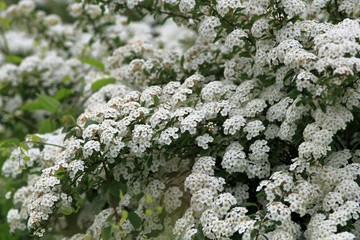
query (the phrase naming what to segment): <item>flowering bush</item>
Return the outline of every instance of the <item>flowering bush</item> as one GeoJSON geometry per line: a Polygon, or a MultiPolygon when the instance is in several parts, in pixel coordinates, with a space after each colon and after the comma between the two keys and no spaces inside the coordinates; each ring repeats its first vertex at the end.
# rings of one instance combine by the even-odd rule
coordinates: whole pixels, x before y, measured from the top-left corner
{"type": "Polygon", "coordinates": [[[0,142],[5,160],[2,166],[7,199],[13,204],[6,215],[9,231],[19,236],[79,240],[102,239],[225,239],[285,240],[299,239],[320,240],[350,240],[360,238],[360,57],[360,2],[353,0],[263,0],[225,1],[167,0],[163,1],[135,0],[67,2],[69,15],[60,16],[39,9],[46,1],[25,0],[4,8],[0,15],[2,23],[0,82],[1,137],[17,137],[0,142]]]}

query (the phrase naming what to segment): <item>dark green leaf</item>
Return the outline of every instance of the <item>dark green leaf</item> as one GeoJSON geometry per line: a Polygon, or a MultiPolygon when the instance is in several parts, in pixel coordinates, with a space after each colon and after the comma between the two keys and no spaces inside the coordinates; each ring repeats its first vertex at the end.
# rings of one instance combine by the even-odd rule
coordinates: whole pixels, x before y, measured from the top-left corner
{"type": "Polygon", "coordinates": [[[100,124],[97,122],[92,120],[88,120],[84,126],[84,129],[88,127],[89,125],[96,124],[100,124]]]}
{"type": "Polygon", "coordinates": [[[109,188],[110,192],[114,197],[118,198],[120,196],[120,192],[122,192],[124,195],[127,191],[127,185],[121,182],[116,182],[116,181],[112,183],[109,188]]]}
{"type": "Polygon", "coordinates": [[[195,239],[198,240],[205,240],[205,237],[203,232],[202,229],[201,225],[199,225],[197,229],[198,230],[195,236],[195,239]]]}
{"type": "Polygon", "coordinates": [[[159,105],[160,101],[159,97],[156,95],[155,95],[153,99],[154,101],[154,105],[157,106],[159,105]]]}
{"type": "Polygon", "coordinates": [[[257,236],[259,232],[259,230],[257,229],[253,229],[250,234],[251,239],[255,239],[257,236]]]}
{"type": "Polygon", "coordinates": [[[128,218],[130,222],[136,230],[137,229],[142,225],[142,219],[134,212],[129,212],[128,218]]]}
{"type": "Polygon", "coordinates": [[[244,202],[242,205],[246,207],[257,207],[259,206],[255,203],[248,202],[244,202]]]}
{"type": "Polygon", "coordinates": [[[111,236],[111,225],[110,227],[104,228],[102,232],[102,239],[104,240],[108,240],[112,239],[111,236]]]}

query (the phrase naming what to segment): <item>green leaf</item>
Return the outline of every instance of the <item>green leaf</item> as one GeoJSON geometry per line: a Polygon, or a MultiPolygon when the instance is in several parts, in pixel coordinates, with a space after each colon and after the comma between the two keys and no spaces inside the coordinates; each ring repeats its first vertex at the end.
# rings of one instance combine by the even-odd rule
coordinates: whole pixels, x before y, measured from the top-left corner
{"type": "Polygon", "coordinates": [[[120,225],[121,225],[127,220],[128,216],[128,211],[124,210],[122,210],[121,213],[121,218],[119,224],[120,225]]]}
{"type": "Polygon", "coordinates": [[[102,239],[104,240],[108,240],[112,239],[111,236],[111,226],[109,227],[107,227],[102,230],[102,234],[100,235],[102,235],[102,239]]]}
{"type": "MultiPolygon", "coordinates": [[[[75,136],[77,132],[75,128],[72,128],[70,127],[71,130],[70,131],[68,127],[65,127],[63,130],[64,130],[64,129],[69,130],[65,136],[64,139],[64,141],[72,137],[73,136],[75,136]]],[[[66,132],[62,132],[64,133],[66,132]]]]}
{"type": "Polygon", "coordinates": [[[61,122],[64,127],[72,127],[76,125],[76,121],[74,117],[71,115],[64,115],[63,117],[62,115],[61,122]]]}
{"type": "Polygon", "coordinates": [[[160,101],[159,97],[156,95],[155,95],[153,99],[154,101],[154,105],[157,106],[159,105],[160,101]]]}
{"type": "Polygon", "coordinates": [[[127,185],[121,182],[116,182],[116,181],[112,183],[109,188],[110,192],[113,196],[117,198],[118,197],[120,197],[120,192],[125,193],[127,192],[127,185]]]}
{"type": "Polygon", "coordinates": [[[70,215],[74,212],[74,208],[70,206],[69,207],[63,208],[61,210],[64,215],[70,215]]]}
{"type": "Polygon", "coordinates": [[[63,82],[67,82],[71,80],[71,77],[68,75],[66,75],[62,80],[63,82]]]}
{"type": "Polygon", "coordinates": [[[61,104],[57,99],[44,95],[38,95],[39,102],[41,103],[43,109],[44,109],[52,113],[53,113],[57,112],[60,108],[61,104]]]}
{"type": "Polygon", "coordinates": [[[73,90],[65,88],[61,88],[55,95],[54,98],[60,101],[61,100],[73,94],[73,90]]]}
{"type": "Polygon", "coordinates": [[[28,145],[24,142],[20,142],[22,143],[19,143],[19,147],[21,148],[21,151],[25,150],[26,151],[30,150],[29,149],[28,145]]]}
{"type": "Polygon", "coordinates": [[[83,58],[81,59],[80,60],[80,61],[86,64],[90,65],[99,69],[103,72],[105,71],[105,67],[103,63],[102,62],[95,59],[87,58],[83,58]]]}
{"type": "Polygon", "coordinates": [[[57,123],[54,119],[48,118],[46,119],[45,120],[41,122],[38,132],[41,134],[51,132],[57,129],[58,125],[57,127],[57,123]]]}
{"type": "Polygon", "coordinates": [[[81,239],[84,240],[92,240],[92,239],[91,235],[86,235],[81,239]]]}
{"type": "Polygon", "coordinates": [[[85,129],[86,128],[90,125],[95,124],[100,124],[97,122],[92,120],[88,120],[85,124],[83,128],[85,129]]]}
{"type": "Polygon", "coordinates": [[[134,212],[129,212],[128,214],[128,218],[130,222],[136,230],[137,229],[142,225],[142,219],[134,212]]]}
{"type": "Polygon", "coordinates": [[[198,230],[195,236],[195,239],[198,240],[205,240],[205,237],[203,232],[202,229],[201,225],[198,225],[197,230],[198,230]]]}
{"type": "Polygon", "coordinates": [[[1,140],[0,141],[0,147],[11,147],[18,146],[20,142],[19,139],[15,138],[9,138],[1,140]]]}
{"type": "Polygon", "coordinates": [[[26,138],[30,140],[30,141],[37,142],[43,142],[44,140],[44,139],[34,134],[27,134],[26,138]]]}
{"type": "Polygon", "coordinates": [[[64,169],[60,169],[56,170],[56,171],[54,175],[55,177],[59,179],[63,179],[65,175],[65,173],[66,173],[64,169]]]}
{"type": "Polygon", "coordinates": [[[258,235],[259,234],[259,230],[257,229],[253,229],[250,234],[251,239],[255,239],[258,235]]]}
{"type": "Polygon", "coordinates": [[[11,63],[18,64],[22,62],[23,58],[15,55],[8,55],[5,57],[5,61],[11,63]]]}
{"type": "Polygon", "coordinates": [[[25,104],[22,106],[22,110],[28,110],[30,111],[39,110],[43,109],[43,105],[38,101],[32,101],[34,102],[29,102],[25,104]]]}
{"type": "Polygon", "coordinates": [[[113,83],[114,83],[117,81],[113,78],[103,78],[105,79],[101,79],[96,81],[92,84],[91,89],[94,91],[98,90],[107,85],[113,83]]]}
{"type": "Polygon", "coordinates": [[[246,207],[257,207],[259,206],[255,203],[248,202],[244,202],[242,205],[246,207]]]}
{"type": "Polygon", "coordinates": [[[4,1],[0,1],[0,10],[3,10],[1,11],[6,10],[7,6],[6,2],[4,1]]]}

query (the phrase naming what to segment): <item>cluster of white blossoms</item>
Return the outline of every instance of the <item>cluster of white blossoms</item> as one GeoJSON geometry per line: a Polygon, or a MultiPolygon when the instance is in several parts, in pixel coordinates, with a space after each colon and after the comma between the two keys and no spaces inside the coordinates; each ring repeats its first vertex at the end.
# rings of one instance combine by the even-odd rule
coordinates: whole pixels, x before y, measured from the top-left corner
{"type": "MultiPolygon", "coordinates": [[[[99,6],[90,4],[85,6],[80,3],[73,3],[68,5],[69,13],[77,20],[72,24],[64,23],[59,15],[46,13],[36,8],[36,2],[29,0],[23,0],[0,12],[0,19],[5,19],[12,27],[4,30],[3,36],[0,40],[0,83],[1,87],[0,104],[1,117],[0,126],[0,137],[10,137],[14,128],[20,128],[14,125],[14,119],[30,119],[23,122],[26,127],[33,127],[30,122],[34,121],[39,122],[43,121],[47,116],[45,111],[37,111],[35,116],[29,113],[30,110],[43,110],[41,107],[33,105],[37,98],[37,94],[52,96],[68,104],[68,108],[83,108],[82,104],[94,91],[92,84],[97,81],[110,78],[120,82],[127,76],[128,84],[133,84],[139,87],[145,82],[149,82],[149,74],[156,78],[160,69],[169,68],[179,59],[178,55],[181,50],[180,40],[193,39],[195,35],[194,31],[184,28],[178,27],[171,20],[153,29],[149,25],[154,24],[154,20],[149,18],[137,23],[127,24],[125,17],[110,13],[108,9],[103,13],[99,6]],[[164,46],[172,51],[164,53],[153,46],[161,46],[171,38],[178,40],[164,46]],[[130,67],[125,67],[125,62],[135,57],[139,58],[129,63],[130,67]],[[109,67],[104,71],[101,61],[109,67]],[[115,42],[119,42],[124,47],[120,47],[115,42]],[[109,58],[109,54],[114,54],[114,58],[109,58]],[[160,63],[159,58],[165,60],[160,63]],[[82,96],[73,98],[77,94],[82,96]],[[108,40],[103,40],[105,35],[108,40]],[[143,53],[148,49],[148,54],[143,53]],[[147,61],[142,60],[147,56],[147,61]],[[123,65],[120,70],[118,65],[123,65]],[[141,65],[135,63],[141,61],[141,65]],[[117,47],[119,51],[114,51],[117,47]],[[116,64],[113,69],[112,64],[116,64]]],[[[87,100],[86,107],[98,101],[99,93],[87,100]]]]}
{"type": "Polygon", "coordinates": [[[0,67],[0,109],[5,108],[9,120],[23,117],[18,112],[34,107],[36,97],[58,96],[57,101],[48,97],[41,111],[33,111],[34,119],[53,121],[68,106],[78,106],[79,112],[62,118],[63,128],[46,134],[28,135],[24,143],[13,149],[2,166],[2,174],[17,183],[10,187],[6,196],[13,204],[6,217],[11,231],[28,231],[34,235],[75,240],[94,239],[192,239],[351,240],[360,238],[360,133],[360,14],[358,1],[310,1],[294,0],[197,1],[191,0],[171,1],[124,0],[112,1],[86,1],[70,4],[68,9],[75,23],[62,23],[61,17],[39,11],[33,1],[25,0],[7,8],[1,15],[8,16],[14,23],[14,29],[5,32],[4,36],[9,39],[16,30],[31,38],[30,47],[0,41],[1,56],[0,67]],[[17,28],[15,22],[26,17],[34,22],[33,31],[17,28]],[[77,93],[68,101],[58,95],[67,89],[77,93]],[[29,86],[39,88],[40,94],[24,94],[29,86]],[[2,85],[10,85],[8,93],[3,95],[2,85]],[[9,56],[25,54],[9,63],[9,56]],[[174,20],[162,24],[168,16],[174,20]],[[149,14],[157,15],[158,19],[150,19],[149,14]],[[60,110],[52,111],[53,104],[60,110]]]}

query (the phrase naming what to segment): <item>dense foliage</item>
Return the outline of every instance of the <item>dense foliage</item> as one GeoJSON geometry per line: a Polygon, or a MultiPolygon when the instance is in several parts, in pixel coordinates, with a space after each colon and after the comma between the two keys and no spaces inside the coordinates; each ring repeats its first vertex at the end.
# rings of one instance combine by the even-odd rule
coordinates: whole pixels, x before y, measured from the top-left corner
{"type": "Polygon", "coordinates": [[[1,1],[0,64],[0,146],[3,176],[0,180],[4,197],[1,201],[0,218],[8,221],[0,227],[11,234],[0,237],[85,240],[98,239],[173,239],[338,240],[360,239],[360,105],[360,1],[356,0],[142,0],[116,0],[55,1],[60,7],[54,8],[45,0],[23,0],[9,5],[1,1]]]}

